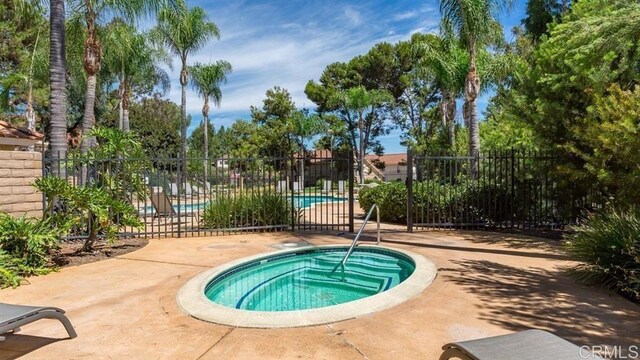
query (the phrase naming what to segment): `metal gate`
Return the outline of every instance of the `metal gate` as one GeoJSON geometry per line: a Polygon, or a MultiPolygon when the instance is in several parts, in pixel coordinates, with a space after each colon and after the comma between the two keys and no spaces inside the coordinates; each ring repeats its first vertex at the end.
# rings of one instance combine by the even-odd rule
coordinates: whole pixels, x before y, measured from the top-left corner
{"type": "MultiPolygon", "coordinates": [[[[92,186],[108,188],[112,195],[132,205],[142,223],[140,228],[130,227],[120,229],[119,236],[169,237],[202,236],[253,231],[307,231],[328,230],[353,232],[354,197],[353,190],[353,158],[334,156],[328,151],[315,151],[303,154],[287,154],[268,157],[246,158],[225,157],[215,158],[180,158],[108,159],[86,158],[75,155],[62,159],[43,158],[43,176],[62,174],[72,188],[92,186]]],[[[87,238],[93,225],[92,216],[84,216],[84,222],[75,228],[68,238],[87,238]]],[[[63,204],[52,208],[61,211],[66,210],[63,204]]],[[[44,209],[53,209],[47,206],[50,199],[44,199],[44,209]]]]}

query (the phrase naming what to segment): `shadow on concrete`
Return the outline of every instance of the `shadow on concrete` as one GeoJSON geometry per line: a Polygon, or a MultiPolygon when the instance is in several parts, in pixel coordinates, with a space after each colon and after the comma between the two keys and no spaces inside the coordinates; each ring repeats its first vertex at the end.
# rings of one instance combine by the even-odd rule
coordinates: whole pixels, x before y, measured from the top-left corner
{"type": "Polygon", "coordinates": [[[564,270],[547,270],[539,268],[519,268],[484,260],[451,260],[455,267],[439,269],[439,274],[448,281],[458,285],[481,300],[479,307],[479,315],[481,319],[511,331],[519,331],[531,328],[548,330],[579,345],[591,345],[628,346],[640,343],[640,307],[617,295],[591,287],[578,285],[564,270]]]}
{"type": "Polygon", "coordinates": [[[6,334],[6,339],[2,342],[0,342],[0,347],[3,351],[0,351],[0,360],[10,360],[17,359],[47,345],[60,341],[67,340],[69,338],[52,338],[18,334],[6,334]]]}
{"type": "MultiPolygon", "coordinates": [[[[421,242],[396,240],[383,238],[382,243],[389,243],[419,247],[456,251],[478,253],[482,253],[504,255],[534,258],[538,258],[560,260],[571,260],[568,255],[560,254],[533,252],[511,250],[484,248],[478,248],[452,245],[436,244],[421,242]]],[[[362,240],[371,241],[374,239],[370,235],[362,236],[362,240]]]]}

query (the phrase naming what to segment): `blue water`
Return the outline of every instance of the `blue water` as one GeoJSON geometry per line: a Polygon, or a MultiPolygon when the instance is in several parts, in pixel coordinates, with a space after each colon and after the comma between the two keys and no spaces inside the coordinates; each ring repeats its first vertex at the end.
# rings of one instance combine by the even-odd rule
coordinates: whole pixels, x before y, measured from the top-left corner
{"type": "MultiPolygon", "coordinates": [[[[296,208],[307,208],[315,204],[331,202],[341,202],[347,200],[343,198],[325,195],[296,195],[292,197],[294,199],[296,208]]],[[[192,203],[188,202],[187,203],[183,203],[178,206],[177,203],[173,203],[173,207],[176,212],[185,213],[190,213],[205,209],[209,202],[192,203]]],[[[145,209],[147,214],[153,214],[155,210],[152,205],[143,206],[141,203],[140,213],[145,213],[145,209]]]]}
{"type": "Polygon", "coordinates": [[[293,197],[295,204],[297,208],[307,208],[315,204],[321,203],[334,202],[341,202],[347,200],[344,198],[337,197],[325,195],[294,195],[293,197]]]}
{"type": "Polygon", "coordinates": [[[334,249],[311,249],[275,256],[261,261],[251,262],[229,270],[215,278],[206,286],[205,294],[208,299],[221,305],[233,308],[258,311],[283,311],[300,310],[330,306],[360,299],[385,291],[399,284],[412,274],[415,268],[413,261],[402,255],[380,249],[356,248],[347,261],[344,272],[339,264],[347,251],[347,247],[334,249]]]}

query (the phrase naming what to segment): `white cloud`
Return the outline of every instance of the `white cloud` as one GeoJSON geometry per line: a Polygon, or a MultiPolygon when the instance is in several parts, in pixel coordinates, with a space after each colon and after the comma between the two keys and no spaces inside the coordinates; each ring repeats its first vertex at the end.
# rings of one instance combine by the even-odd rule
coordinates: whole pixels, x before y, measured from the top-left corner
{"type": "MultiPolygon", "coordinates": [[[[374,44],[381,41],[394,42],[406,39],[416,30],[428,29],[427,24],[407,18],[406,23],[390,25],[387,16],[401,11],[378,12],[359,3],[357,8],[346,6],[337,18],[333,12],[338,5],[334,4],[301,6],[297,3],[286,3],[287,9],[263,3],[256,5],[252,2],[237,4],[233,2],[226,5],[206,5],[211,18],[221,28],[222,38],[218,41],[212,41],[200,51],[190,56],[189,63],[214,61],[221,59],[229,61],[233,67],[228,83],[222,86],[223,97],[220,109],[212,109],[212,113],[223,114],[243,114],[247,116],[251,105],[260,106],[267,90],[277,85],[289,90],[297,106],[313,108],[314,104],[305,97],[304,88],[308,80],[317,80],[327,65],[337,61],[346,61],[369,50],[374,44]]],[[[189,86],[187,90],[187,111],[195,117],[199,116],[202,102],[189,86]]],[[[168,97],[179,104],[182,91],[178,82],[179,64],[175,63],[175,68],[170,74],[173,81],[168,97]]]]}
{"type": "Polygon", "coordinates": [[[419,12],[414,10],[412,11],[408,11],[397,13],[393,15],[393,20],[398,21],[400,21],[414,18],[418,16],[419,12]]]}
{"type": "Polygon", "coordinates": [[[351,7],[346,7],[344,10],[344,15],[350,22],[352,26],[357,26],[361,25],[363,21],[362,16],[359,12],[351,7]]]}

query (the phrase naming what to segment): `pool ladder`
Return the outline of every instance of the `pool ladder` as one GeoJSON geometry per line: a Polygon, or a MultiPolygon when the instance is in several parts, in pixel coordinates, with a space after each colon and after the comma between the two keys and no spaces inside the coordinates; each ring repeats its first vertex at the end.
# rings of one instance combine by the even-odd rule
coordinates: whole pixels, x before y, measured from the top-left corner
{"type": "MultiPolygon", "coordinates": [[[[357,243],[372,214],[374,209],[376,210],[377,220],[377,240],[376,245],[379,245],[381,240],[380,231],[380,212],[379,208],[377,204],[373,204],[363,222],[360,228],[352,242],[350,247],[342,260],[340,264],[342,267],[343,273],[347,261],[349,257],[353,251],[357,243]]],[[[333,270],[337,269],[337,265],[333,270]]]]}

